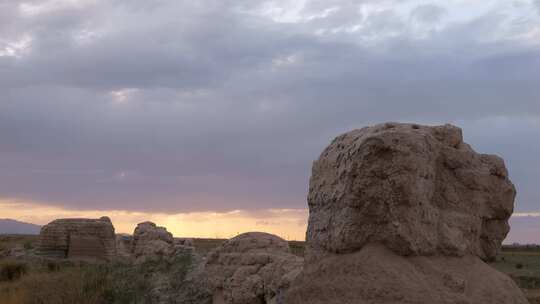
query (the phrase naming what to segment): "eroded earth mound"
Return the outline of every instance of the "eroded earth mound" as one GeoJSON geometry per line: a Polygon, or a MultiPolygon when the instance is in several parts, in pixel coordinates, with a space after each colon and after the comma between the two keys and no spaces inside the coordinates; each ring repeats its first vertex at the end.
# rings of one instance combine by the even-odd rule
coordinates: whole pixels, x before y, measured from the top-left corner
{"type": "Polygon", "coordinates": [[[57,219],[42,227],[40,232],[37,253],[42,256],[53,258],[64,258],[85,259],[110,260],[116,256],[115,231],[113,225],[108,217],[102,217],[99,219],[85,219],[81,218],[61,219],[57,219]]]}
{"type": "Polygon", "coordinates": [[[171,255],[173,248],[173,235],[167,231],[165,227],[156,226],[154,222],[148,222],[139,223],[134,231],[132,245],[132,255],[138,260],[155,259],[161,257],[171,255]]]}
{"type": "Polygon", "coordinates": [[[308,198],[310,214],[308,223],[306,261],[302,273],[293,284],[287,296],[287,304],[315,303],[466,303],[470,304],[495,303],[506,304],[527,302],[520,290],[511,279],[488,266],[482,260],[492,260],[500,249],[501,243],[509,231],[508,220],[513,210],[515,192],[502,159],[493,155],[478,154],[463,141],[461,129],[451,125],[430,127],[411,124],[386,123],[349,132],[336,138],[313,165],[308,198]]]}
{"type": "Polygon", "coordinates": [[[210,284],[213,294],[213,304],[248,304],[283,303],[284,291],[289,287],[290,283],[300,271],[304,260],[292,254],[286,241],[274,235],[260,232],[251,232],[242,234],[229,240],[209,254],[205,268],[205,272],[210,284]]]}
{"type": "Polygon", "coordinates": [[[190,239],[178,238],[174,238],[172,234],[164,227],[158,226],[153,222],[147,221],[138,224],[134,231],[133,236],[125,235],[118,235],[116,240],[118,255],[123,258],[132,260],[137,263],[141,263],[147,261],[172,260],[180,255],[189,254],[193,254],[193,241],[190,239]]]}

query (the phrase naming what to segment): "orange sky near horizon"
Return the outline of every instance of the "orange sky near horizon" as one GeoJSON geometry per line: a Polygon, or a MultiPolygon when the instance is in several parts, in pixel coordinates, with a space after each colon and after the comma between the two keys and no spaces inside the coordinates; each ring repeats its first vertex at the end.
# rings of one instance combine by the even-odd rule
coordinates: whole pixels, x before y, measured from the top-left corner
{"type": "Polygon", "coordinates": [[[164,226],[176,237],[227,238],[233,237],[241,233],[252,231],[260,231],[275,234],[287,240],[305,240],[308,213],[307,209],[269,209],[253,211],[236,210],[227,212],[209,212],[167,213],[138,212],[123,210],[70,210],[55,206],[49,206],[41,204],[11,200],[0,200],[0,218],[9,218],[40,225],[44,225],[55,219],[62,218],[98,218],[102,216],[110,217],[117,233],[126,233],[131,234],[138,223],[150,220],[160,226],[164,226]]]}
{"type": "MultiPolygon", "coordinates": [[[[230,238],[242,233],[252,231],[260,231],[275,234],[287,240],[304,240],[307,226],[308,209],[269,209],[253,211],[237,210],[226,212],[200,212],[178,213],[150,212],[140,212],[124,210],[72,210],[59,207],[24,201],[0,199],[0,218],[8,218],[40,225],[44,225],[55,219],[62,218],[98,218],[102,216],[110,217],[117,233],[124,233],[131,234],[138,223],[150,220],[160,226],[164,226],[176,237],[225,238],[230,238]]],[[[513,227],[503,243],[509,244],[514,242],[525,243],[536,243],[540,241],[537,237],[536,226],[526,229],[530,224],[519,223],[519,221],[528,218],[540,218],[540,212],[530,212],[528,213],[514,213],[510,223],[513,227]]]]}

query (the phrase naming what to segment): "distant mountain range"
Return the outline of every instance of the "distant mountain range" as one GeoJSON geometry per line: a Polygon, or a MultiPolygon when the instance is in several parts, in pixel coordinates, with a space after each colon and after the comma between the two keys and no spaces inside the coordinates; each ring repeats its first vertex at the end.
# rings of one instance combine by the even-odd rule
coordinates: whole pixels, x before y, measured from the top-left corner
{"type": "Polygon", "coordinates": [[[0,234],[39,234],[41,226],[29,223],[27,223],[11,219],[0,219],[0,234]]]}

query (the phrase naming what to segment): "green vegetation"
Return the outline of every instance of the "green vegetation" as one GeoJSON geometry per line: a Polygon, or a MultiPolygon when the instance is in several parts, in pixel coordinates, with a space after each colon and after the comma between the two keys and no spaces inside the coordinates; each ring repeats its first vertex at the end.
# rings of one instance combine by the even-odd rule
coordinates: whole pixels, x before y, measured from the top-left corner
{"type": "Polygon", "coordinates": [[[4,249],[11,248],[18,246],[20,246],[28,250],[34,248],[36,243],[37,243],[38,237],[37,235],[0,235],[0,251],[4,249]]]}
{"type": "Polygon", "coordinates": [[[304,256],[305,246],[305,242],[301,241],[289,241],[289,246],[291,250],[292,253],[298,256],[302,257],[304,256]]]}
{"type": "Polygon", "coordinates": [[[526,294],[530,303],[540,303],[540,247],[535,245],[531,245],[527,246],[504,246],[502,251],[495,261],[491,265],[498,270],[509,275],[526,294]]]}
{"type": "Polygon", "coordinates": [[[28,240],[24,242],[23,247],[26,250],[30,250],[34,248],[33,243],[31,240],[28,240]]]}
{"type": "MultiPolygon", "coordinates": [[[[178,256],[174,261],[159,260],[155,261],[148,261],[139,265],[117,262],[106,264],[75,263],[68,261],[23,262],[19,260],[0,259],[0,297],[2,304],[44,304],[67,303],[95,304],[108,303],[118,304],[131,303],[147,303],[151,287],[156,275],[169,277],[172,285],[167,287],[174,290],[180,288],[192,264],[191,255],[178,256]]],[[[523,289],[531,303],[540,303],[540,246],[504,246],[502,252],[491,265],[500,271],[507,274],[523,289]]],[[[36,246],[37,236],[9,236],[1,235],[0,240],[0,250],[17,247],[32,251],[36,246]]],[[[222,244],[225,239],[193,239],[197,253],[203,255],[222,244]]],[[[291,252],[299,256],[304,256],[305,242],[297,241],[289,241],[291,252]]]]}
{"type": "Polygon", "coordinates": [[[26,263],[16,261],[12,261],[8,260],[0,262],[0,282],[7,281],[15,281],[22,277],[28,271],[28,267],[26,263]]]}
{"type": "Polygon", "coordinates": [[[108,303],[116,304],[143,303],[152,302],[146,298],[151,294],[150,290],[155,279],[155,275],[172,277],[173,288],[179,287],[183,282],[188,271],[192,264],[191,257],[188,255],[179,257],[173,261],[160,260],[156,261],[150,261],[137,265],[116,262],[107,264],[72,263],[67,261],[57,262],[50,261],[30,266],[20,262],[7,262],[3,264],[2,276],[5,268],[9,270],[9,279],[0,283],[0,297],[3,304],[44,304],[67,303],[95,304],[108,303]]]}

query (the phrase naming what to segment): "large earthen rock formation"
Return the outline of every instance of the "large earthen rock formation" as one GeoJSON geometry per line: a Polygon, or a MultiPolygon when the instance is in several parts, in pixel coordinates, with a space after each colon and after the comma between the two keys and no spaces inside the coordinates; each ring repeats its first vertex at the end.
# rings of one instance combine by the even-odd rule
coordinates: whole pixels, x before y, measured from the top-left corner
{"type": "Polygon", "coordinates": [[[478,154],[470,146],[463,142],[461,129],[450,125],[432,127],[409,124],[388,123],[352,131],[336,138],[313,165],[308,200],[310,213],[308,227],[306,260],[303,272],[294,283],[287,297],[287,304],[378,303],[456,303],[469,304],[498,303],[503,304],[528,303],[511,279],[482,262],[495,257],[509,229],[507,221],[513,210],[515,192],[502,159],[493,155],[478,154]]]}
{"type": "Polygon", "coordinates": [[[113,259],[116,254],[115,234],[113,225],[108,217],[103,217],[99,219],[81,219],[77,218],[67,219],[57,219],[42,227],[39,236],[38,254],[45,257],[56,258],[90,259],[107,260],[113,259]]]}
{"type": "Polygon", "coordinates": [[[209,254],[205,268],[205,272],[210,284],[213,295],[213,304],[277,304],[282,303],[285,290],[289,287],[290,283],[300,271],[303,263],[302,259],[292,254],[286,241],[274,235],[260,232],[252,232],[242,234],[227,241],[221,246],[209,254]]]}

